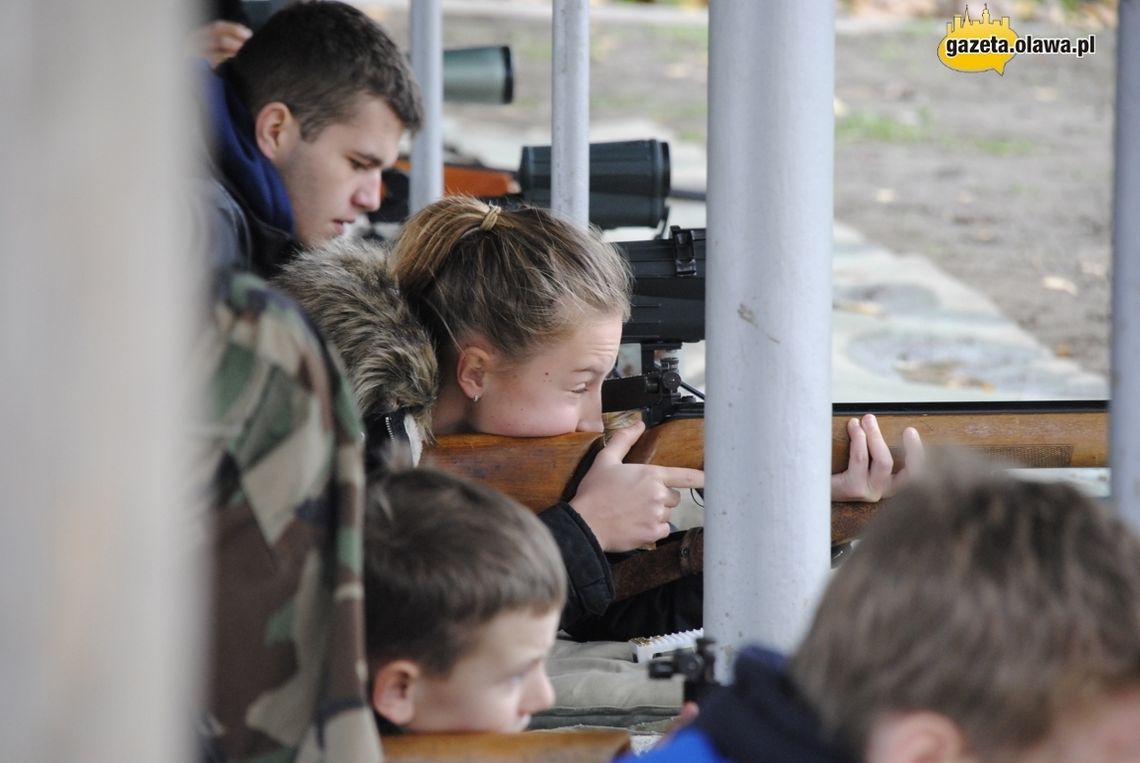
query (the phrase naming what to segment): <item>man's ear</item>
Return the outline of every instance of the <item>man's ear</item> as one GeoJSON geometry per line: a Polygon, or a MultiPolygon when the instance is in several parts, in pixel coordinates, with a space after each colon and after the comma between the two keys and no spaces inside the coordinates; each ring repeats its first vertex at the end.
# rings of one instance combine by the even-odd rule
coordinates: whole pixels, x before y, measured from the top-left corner
{"type": "Polygon", "coordinates": [[[476,400],[484,394],[487,382],[488,372],[491,370],[494,358],[492,352],[480,342],[474,342],[459,348],[456,369],[457,382],[464,395],[470,399],[476,400]]]}
{"type": "Polygon", "coordinates": [[[956,763],[970,760],[966,741],[958,726],[947,716],[931,711],[916,711],[892,715],[875,723],[869,736],[865,758],[868,763],[956,763]]]}
{"type": "Polygon", "coordinates": [[[265,104],[258,112],[255,119],[254,130],[255,139],[260,150],[275,165],[292,151],[293,146],[301,139],[299,125],[286,104],[276,101],[265,104]]]}
{"type": "Polygon", "coordinates": [[[415,682],[422,675],[419,666],[411,660],[399,659],[384,664],[374,674],[371,700],[374,710],[393,724],[404,726],[411,722],[415,714],[415,705],[412,689],[415,682]]]}

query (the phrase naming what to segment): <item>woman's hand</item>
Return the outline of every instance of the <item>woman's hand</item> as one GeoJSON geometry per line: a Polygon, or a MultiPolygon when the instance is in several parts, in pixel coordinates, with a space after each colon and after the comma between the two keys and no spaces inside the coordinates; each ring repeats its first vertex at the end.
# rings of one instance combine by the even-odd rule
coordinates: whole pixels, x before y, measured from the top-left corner
{"type": "Polygon", "coordinates": [[[847,470],[831,477],[831,496],[833,501],[849,501],[876,502],[895,493],[906,481],[920,473],[925,453],[918,432],[912,426],[903,430],[903,447],[905,466],[898,472],[892,475],[893,457],[873,414],[866,414],[861,420],[853,418],[848,421],[847,430],[850,441],[849,461],[847,470]]]}
{"type": "Polygon", "coordinates": [[[600,451],[579,485],[575,497],[569,502],[591,529],[604,550],[608,552],[627,551],[665,537],[669,532],[669,516],[680,501],[679,488],[701,488],[704,483],[703,471],[685,468],[622,463],[624,458],[645,429],[644,423],[639,423],[614,432],[606,446],[600,451]]]}

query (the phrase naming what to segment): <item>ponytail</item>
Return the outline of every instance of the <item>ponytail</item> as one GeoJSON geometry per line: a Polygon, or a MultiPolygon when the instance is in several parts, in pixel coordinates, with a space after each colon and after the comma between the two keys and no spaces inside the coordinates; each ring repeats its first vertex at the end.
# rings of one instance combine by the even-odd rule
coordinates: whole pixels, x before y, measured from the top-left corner
{"type": "Polygon", "coordinates": [[[431,204],[408,220],[393,252],[393,271],[400,289],[441,347],[475,334],[482,336],[508,358],[519,359],[568,334],[584,321],[611,316],[629,319],[631,278],[626,259],[594,230],[577,227],[540,208],[502,209],[470,197],[450,196],[431,204]]]}

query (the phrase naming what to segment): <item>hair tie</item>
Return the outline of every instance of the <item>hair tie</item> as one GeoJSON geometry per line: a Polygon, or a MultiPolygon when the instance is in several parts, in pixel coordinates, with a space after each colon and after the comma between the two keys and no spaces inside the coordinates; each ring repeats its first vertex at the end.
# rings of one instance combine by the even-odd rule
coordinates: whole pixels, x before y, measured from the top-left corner
{"type": "Polygon", "coordinates": [[[501,207],[494,205],[488,205],[488,210],[479,226],[480,230],[487,231],[492,230],[498,221],[501,211],[501,207]]]}

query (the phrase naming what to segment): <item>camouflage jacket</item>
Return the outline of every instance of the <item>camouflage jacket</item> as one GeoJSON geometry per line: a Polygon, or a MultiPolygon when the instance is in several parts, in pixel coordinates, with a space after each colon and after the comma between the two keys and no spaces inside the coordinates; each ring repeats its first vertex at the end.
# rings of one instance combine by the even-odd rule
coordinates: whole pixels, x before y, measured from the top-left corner
{"type": "Polygon", "coordinates": [[[208,374],[208,463],[211,473],[212,607],[208,697],[204,723],[209,755],[215,759],[264,763],[283,761],[378,761],[383,758],[367,701],[362,599],[363,434],[354,399],[341,365],[294,302],[249,274],[220,277],[211,320],[197,359],[208,374]]]}

